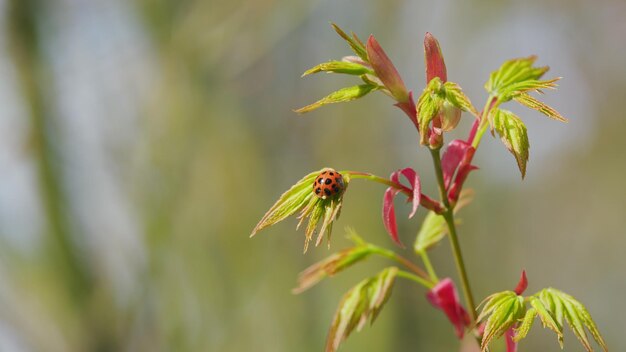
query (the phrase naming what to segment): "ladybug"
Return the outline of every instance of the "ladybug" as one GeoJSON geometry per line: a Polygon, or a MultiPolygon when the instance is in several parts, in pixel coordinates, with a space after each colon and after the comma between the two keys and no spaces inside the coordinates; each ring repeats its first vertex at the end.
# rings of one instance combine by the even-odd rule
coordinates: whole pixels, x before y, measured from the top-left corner
{"type": "Polygon", "coordinates": [[[333,169],[325,169],[315,180],[313,185],[313,189],[316,196],[322,199],[342,193],[345,188],[343,177],[341,174],[333,169]]]}

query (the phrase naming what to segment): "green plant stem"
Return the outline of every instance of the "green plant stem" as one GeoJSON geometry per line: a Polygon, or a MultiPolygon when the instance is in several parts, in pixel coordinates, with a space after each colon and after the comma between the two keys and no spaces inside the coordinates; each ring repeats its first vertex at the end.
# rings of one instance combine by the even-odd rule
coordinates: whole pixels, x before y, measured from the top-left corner
{"type": "Polygon", "coordinates": [[[440,148],[435,149],[431,149],[431,153],[437,178],[441,199],[445,207],[443,215],[449,229],[449,237],[458,273],[460,277],[465,299],[473,321],[476,321],[476,309],[465,266],[455,226],[453,209],[451,207],[448,199],[444,181],[440,155],[440,148]]]}
{"type": "Polygon", "coordinates": [[[421,285],[430,290],[434,287],[433,283],[420,277],[415,275],[412,273],[401,270],[397,271],[397,276],[405,278],[415,282],[421,285]]]}
{"type": "Polygon", "coordinates": [[[384,178],[368,173],[361,172],[355,171],[342,171],[341,174],[349,174],[351,178],[360,179],[366,179],[392,187],[400,191],[408,196],[412,196],[412,190],[398,183],[392,181],[388,179],[384,178]]]}
{"type": "Polygon", "coordinates": [[[388,258],[397,262],[403,265],[414,273],[427,283],[429,288],[433,287],[435,283],[429,275],[422,269],[409,260],[399,255],[392,251],[379,247],[370,244],[371,249],[372,247],[373,252],[382,256],[388,258]]]}
{"type": "Polygon", "coordinates": [[[419,252],[425,267],[432,281],[437,282],[439,282],[439,279],[437,275],[426,251],[422,252],[419,252]]]}
{"type": "Polygon", "coordinates": [[[477,149],[483,136],[486,131],[489,124],[488,116],[491,109],[495,107],[498,101],[494,101],[495,97],[490,95],[488,98],[486,103],[481,113],[480,124],[471,144],[474,149],[477,149]]]}

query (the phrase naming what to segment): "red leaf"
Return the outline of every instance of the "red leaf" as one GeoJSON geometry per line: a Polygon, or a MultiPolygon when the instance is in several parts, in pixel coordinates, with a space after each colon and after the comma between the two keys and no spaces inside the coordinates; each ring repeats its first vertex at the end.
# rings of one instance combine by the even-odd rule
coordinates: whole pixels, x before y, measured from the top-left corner
{"type": "Polygon", "coordinates": [[[448,194],[449,199],[453,202],[457,200],[460,194],[463,185],[469,173],[474,170],[479,168],[471,164],[475,151],[473,147],[467,148],[467,150],[463,158],[460,163],[455,179],[452,185],[448,194]]]}
{"type": "Polygon", "coordinates": [[[442,158],[442,166],[445,186],[447,190],[450,183],[459,164],[466,154],[471,145],[466,142],[462,140],[457,139],[449,143],[445,153],[442,158]]]}
{"type": "MultiPolygon", "coordinates": [[[[392,239],[400,246],[404,247],[399,238],[397,231],[397,227],[394,204],[394,197],[401,191],[398,189],[393,187],[389,187],[384,194],[383,203],[383,222],[387,231],[392,239]]],[[[409,182],[412,193],[409,199],[412,203],[412,210],[409,216],[409,218],[413,217],[421,201],[421,183],[418,173],[411,168],[405,168],[393,172],[390,177],[391,181],[400,184],[399,176],[402,175],[409,182]]]]}
{"type": "Polygon", "coordinates": [[[411,198],[412,204],[412,210],[410,214],[409,213],[409,218],[412,218],[415,214],[421,200],[421,184],[419,176],[412,168],[406,168],[401,170],[402,175],[406,178],[412,188],[413,194],[411,198]]]}
{"type": "Polygon", "coordinates": [[[513,338],[515,334],[514,329],[519,324],[515,324],[507,330],[504,335],[505,336],[506,348],[506,352],[517,352],[517,342],[514,341],[513,338]]]}
{"type": "Polygon", "coordinates": [[[528,282],[525,270],[523,270],[519,281],[514,291],[517,295],[522,295],[523,293],[526,289],[528,285],[528,282]]]}
{"type": "Polygon", "coordinates": [[[444,312],[452,324],[454,325],[456,334],[460,340],[463,337],[465,330],[470,324],[470,318],[466,311],[461,304],[459,298],[457,291],[453,282],[450,278],[445,278],[439,282],[436,286],[427,293],[427,298],[432,305],[444,312]]]}
{"type": "Polygon", "coordinates": [[[373,69],[378,77],[399,103],[407,102],[409,95],[403,81],[394,65],[374,37],[370,34],[366,47],[367,54],[373,69]]]}
{"type": "Polygon", "coordinates": [[[386,229],[388,233],[394,242],[400,246],[404,247],[400,240],[398,236],[396,220],[394,206],[394,201],[395,195],[400,191],[394,188],[390,187],[385,191],[383,203],[383,222],[386,229]]]}
{"type": "Polygon", "coordinates": [[[427,32],[425,35],[424,44],[424,50],[426,71],[427,83],[428,83],[435,77],[439,77],[444,84],[447,80],[447,75],[446,68],[443,56],[438,42],[435,38],[431,33],[427,32]]]}

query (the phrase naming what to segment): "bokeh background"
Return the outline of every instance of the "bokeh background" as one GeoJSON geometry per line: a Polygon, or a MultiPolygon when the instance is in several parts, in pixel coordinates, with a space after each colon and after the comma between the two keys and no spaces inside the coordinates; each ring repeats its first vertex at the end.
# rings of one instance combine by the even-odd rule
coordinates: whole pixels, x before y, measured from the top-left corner
{"type": "MultiPolygon", "coordinates": [[[[298,271],[330,253],[324,245],[302,255],[303,236],[292,218],[249,239],[250,230],[280,194],[303,175],[324,166],[372,172],[383,176],[400,167],[412,166],[421,172],[426,191],[436,196],[428,153],[418,148],[417,137],[407,118],[383,94],[372,94],[356,103],[329,106],[300,118],[291,111],[354,81],[348,77],[325,75],[300,79],[301,72],[318,63],[351,53],[329,26],[330,20],[365,37],[373,32],[395,63],[410,88],[419,93],[424,85],[422,37],[429,30],[441,41],[450,79],[460,84],[478,107],[486,99],[482,86],[491,71],[508,58],[538,54],[539,64],[552,66],[549,75],[564,77],[558,91],[546,94],[544,99],[571,120],[563,125],[524,109],[513,107],[527,122],[532,145],[527,177],[521,182],[514,160],[496,139],[486,137],[475,162],[481,167],[467,182],[477,193],[476,201],[462,212],[461,240],[477,299],[514,286],[523,267],[530,278],[529,293],[551,285],[572,294],[587,305],[613,351],[625,351],[626,229],[626,114],[626,3],[622,0],[435,1],[145,0],[0,0],[0,351],[321,351],[327,329],[342,292],[387,263],[375,258],[298,296],[290,294],[298,271]]],[[[374,327],[349,337],[342,351],[457,351],[459,346],[445,317],[426,303],[423,289],[402,281],[374,327]]],[[[379,218],[383,187],[361,181],[352,184],[336,227],[331,250],[347,246],[342,229],[348,224],[373,243],[393,247],[379,218]]],[[[521,346],[522,351],[559,351],[554,335],[537,325],[521,346]]],[[[431,254],[440,275],[456,277],[446,242],[431,254]]],[[[407,209],[401,208],[399,214],[403,242],[411,244],[420,222],[406,220],[407,209]]],[[[566,351],[583,351],[573,335],[565,335],[566,351]]],[[[466,131],[471,121],[467,116],[458,129],[466,131]]]]}

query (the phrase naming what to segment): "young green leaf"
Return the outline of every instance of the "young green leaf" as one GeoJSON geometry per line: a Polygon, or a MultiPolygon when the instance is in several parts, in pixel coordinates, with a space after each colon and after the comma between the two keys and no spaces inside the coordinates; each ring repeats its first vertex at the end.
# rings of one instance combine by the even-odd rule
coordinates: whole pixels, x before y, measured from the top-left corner
{"type": "Polygon", "coordinates": [[[348,36],[340,27],[333,23],[331,25],[338,35],[344,39],[349,45],[356,55],[358,55],[364,62],[369,62],[366,50],[364,45],[354,33],[352,33],[352,37],[348,36]]]}
{"type": "Polygon", "coordinates": [[[587,351],[592,352],[593,350],[587,336],[585,328],[589,331],[596,342],[601,346],[604,351],[608,351],[608,348],[597,327],[591,316],[587,310],[581,303],[571,296],[559,290],[552,288],[547,288],[535,295],[535,300],[540,300],[544,305],[549,307],[550,313],[562,327],[564,317],[567,321],[572,330],[587,351]]]}
{"type": "Polygon", "coordinates": [[[417,104],[417,116],[421,138],[420,142],[424,145],[428,145],[428,127],[431,122],[441,111],[445,100],[442,96],[442,88],[443,84],[439,78],[435,77],[430,81],[420,97],[417,104]]]}
{"type": "Polygon", "coordinates": [[[523,178],[524,178],[526,170],[526,166],[529,156],[529,143],[526,126],[517,116],[510,111],[496,108],[491,114],[491,120],[493,128],[497,131],[500,136],[502,141],[509,151],[514,155],[523,178]]]}
{"type": "Polygon", "coordinates": [[[525,315],[520,325],[515,331],[515,335],[513,339],[516,342],[518,342],[527,336],[528,333],[534,322],[535,318],[537,315],[537,311],[534,307],[527,310],[525,315]]]}
{"type": "Polygon", "coordinates": [[[547,327],[556,333],[558,340],[559,344],[563,349],[563,329],[562,322],[556,321],[552,313],[546,307],[542,301],[535,297],[530,297],[529,301],[531,305],[536,311],[541,320],[544,327],[547,327]]]}
{"type": "Polygon", "coordinates": [[[444,83],[443,88],[445,95],[445,99],[452,105],[465,111],[471,112],[474,116],[478,116],[478,111],[475,109],[470,100],[463,92],[460,86],[453,82],[449,81],[444,83]]]}
{"type": "Polygon", "coordinates": [[[526,93],[523,93],[516,96],[514,100],[523,105],[529,108],[537,111],[549,117],[558,121],[565,122],[569,121],[553,108],[538,100],[526,93]]]}
{"type": "Polygon", "coordinates": [[[283,220],[301,210],[309,203],[314,196],[311,187],[317,175],[319,175],[321,171],[315,171],[305,176],[288,190],[282,194],[278,200],[261,219],[252,232],[251,237],[255,235],[258,231],[275,224],[283,220]]]}
{"type": "Polygon", "coordinates": [[[314,103],[293,111],[300,114],[312,111],[321,107],[328,104],[335,103],[346,102],[361,98],[369,93],[373,90],[378,88],[377,86],[369,84],[364,84],[355,86],[343,88],[330,94],[327,96],[314,103]]]}
{"type": "Polygon", "coordinates": [[[519,320],[524,316],[525,312],[524,298],[511,291],[505,291],[488,297],[482,312],[478,318],[478,322],[485,321],[486,323],[481,346],[483,352],[488,350],[488,345],[492,340],[501,336],[519,320]]]}
{"type": "Polygon", "coordinates": [[[365,260],[372,252],[372,248],[367,245],[361,245],[359,246],[346,249],[332,255],[314,264],[303,271],[298,276],[298,286],[291,291],[295,294],[298,294],[308,289],[327,277],[329,277],[348,268],[358,262],[365,260]]]}
{"type": "Polygon", "coordinates": [[[368,320],[373,323],[390,296],[394,282],[398,272],[398,268],[394,267],[390,267],[385,269],[375,276],[362,281],[347,292],[342,299],[335,314],[328,333],[325,352],[333,352],[337,350],[341,342],[345,340],[352,332],[356,328],[358,332],[365,324],[368,320]]]}
{"type": "Polygon", "coordinates": [[[524,58],[519,58],[506,61],[499,69],[491,73],[489,80],[485,83],[485,88],[491,95],[499,97],[508,92],[511,85],[526,81],[537,80],[546,72],[549,70],[549,67],[532,67],[532,65],[536,60],[536,55],[524,58]]]}
{"type": "Polygon", "coordinates": [[[426,251],[431,247],[436,244],[447,234],[448,228],[443,216],[439,215],[432,211],[429,211],[424,220],[417,235],[414,246],[414,250],[419,253],[422,253],[426,251]]]}
{"type": "Polygon", "coordinates": [[[308,245],[314,234],[318,225],[321,220],[321,227],[316,242],[316,246],[320,244],[325,234],[330,240],[332,227],[332,223],[339,217],[344,195],[350,180],[349,175],[345,175],[343,178],[344,187],[342,192],[328,197],[321,198],[315,195],[313,188],[314,181],[321,172],[333,169],[324,169],[312,173],[306,176],[299,181],[280,197],[278,201],[273,205],[256,226],[252,232],[251,237],[255,235],[258,231],[275,224],[298,212],[299,212],[297,229],[301,226],[305,219],[309,219],[305,232],[305,239],[304,252],[308,250],[308,245]]]}
{"type": "MultiPolygon", "coordinates": [[[[430,210],[424,219],[416,237],[414,245],[414,250],[418,253],[423,253],[443,239],[448,232],[448,227],[443,216],[440,215],[430,210]]],[[[465,189],[461,191],[460,197],[454,208],[455,215],[460,209],[469,204],[472,200],[475,192],[471,189],[465,189]]],[[[458,220],[457,224],[461,222],[458,220]]]]}
{"type": "Polygon", "coordinates": [[[350,62],[342,61],[330,61],[328,62],[322,63],[304,72],[303,77],[308,75],[317,73],[321,72],[334,73],[339,73],[359,76],[365,74],[371,74],[374,72],[372,70],[360,64],[350,62]]]}

